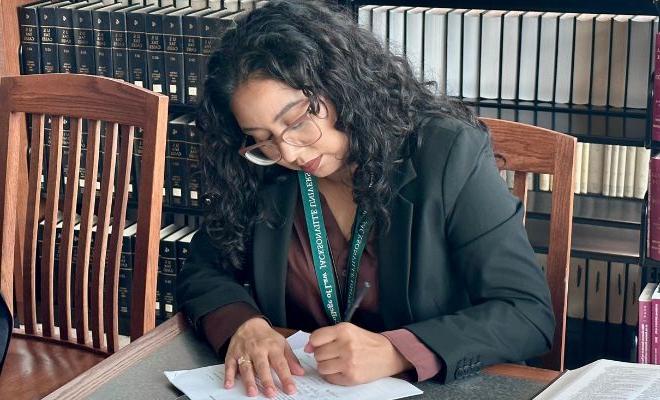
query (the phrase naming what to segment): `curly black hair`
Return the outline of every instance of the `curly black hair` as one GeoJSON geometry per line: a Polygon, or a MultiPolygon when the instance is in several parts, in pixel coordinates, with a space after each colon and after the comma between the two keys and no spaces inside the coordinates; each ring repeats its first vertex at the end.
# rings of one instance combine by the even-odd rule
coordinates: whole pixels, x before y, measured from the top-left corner
{"type": "Polygon", "coordinates": [[[237,152],[245,138],[230,108],[231,97],[239,85],[252,78],[274,79],[302,92],[316,105],[322,96],[334,104],[337,115],[336,128],[349,137],[347,164],[358,166],[353,175],[353,190],[355,203],[374,216],[380,229],[389,229],[388,206],[393,195],[391,183],[396,160],[400,159],[421,120],[426,116],[452,117],[461,119],[474,126],[481,126],[476,117],[459,101],[435,94],[431,83],[423,83],[416,79],[407,60],[391,53],[369,32],[359,27],[345,9],[318,1],[300,0],[275,0],[251,12],[223,35],[209,60],[208,71],[196,121],[202,137],[202,166],[209,195],[214,199],[207,211],[204,227],[221,253],[220,261],[224,267],[241,269],[255,222],[261,219],[269,221],[257,199],[257,191],[264,182],[291,171],[276,166],[260,167],[241,158],[237,152]]]}

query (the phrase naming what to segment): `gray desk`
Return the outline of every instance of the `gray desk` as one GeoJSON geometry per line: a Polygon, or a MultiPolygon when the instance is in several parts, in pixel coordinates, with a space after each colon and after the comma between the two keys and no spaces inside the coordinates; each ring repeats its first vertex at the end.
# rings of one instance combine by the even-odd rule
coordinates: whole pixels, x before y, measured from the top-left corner
{"type": "MultiPolygon", "coordinates": [[[[167,381],[163,373],[166,370],[190,369],[219,363],[209,347],[195,336],[191,330],[186,328],[184,319],[179,317],[177,322],[169,322],[170,331],[169,336],[153,346],[146,344],[154,341],[155,334],[163,325],[79,377],[52,394],[47,398],[88,398],[97,400],[144,399],[174,400],[182,394],[167,381]],[[172,326],[178,331],[172,333],[172,326]],[[139,346],[144,341],[145,345],[139,346]]],[[[556,373],[549,371],[517,366],[511,366],[508,368],[539,371],[543,377],[539,377],[535,380],[503,375],[496,372],[484,373],[475,377],[446,385],[424,382],[416,385],[425,393],[415,399],[475,399],[502,400],[530,399],[543,388],[556,373]]]]}

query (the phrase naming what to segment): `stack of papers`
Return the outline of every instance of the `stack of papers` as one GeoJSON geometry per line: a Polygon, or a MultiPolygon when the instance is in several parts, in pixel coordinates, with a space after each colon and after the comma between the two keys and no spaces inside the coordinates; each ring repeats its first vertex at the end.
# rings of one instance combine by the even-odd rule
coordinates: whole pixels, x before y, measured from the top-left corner
{"type": "Polygon", "coordinates": [[[655,400],[660,398],[660,365],[638,364],[601,359],[578,369],[570,371],[566,371],[563,375],[537,396],[534,400],[575,400],[588,399],[611,400],[655,400]]]}
{"type": "MultiPolygon", "coordinates": [[[[370,383],[353,386],[340,386],[331,384],[322,379],[316,370],[316,362],[312,354],[304,353],[303,348],[308,341],[309,333],[298,332],[287,339],[305,371],[305,375],[301,377],[294,375],[297,391],[296,395],[287,395],[279,389],[275,399],[282,399],[315,400],[332,398],[350,400],[381,400],[398,399],[424,393],[413,385],[403,380],[392,378],[384,378],[370,383]]],[[[243,385],[238,376],[232,389],[224,389],[224,364],[189,370],[173,371],[164,371],[169,381],[192,400],[209,400],[246,399],[246,393],[243,385]]],[[[261,386],[259,395],[255,399],[266,399],[261,393],[261,386]]],[[[275,383],[279,386],[279,381],[274,374],[275,383]]]]}

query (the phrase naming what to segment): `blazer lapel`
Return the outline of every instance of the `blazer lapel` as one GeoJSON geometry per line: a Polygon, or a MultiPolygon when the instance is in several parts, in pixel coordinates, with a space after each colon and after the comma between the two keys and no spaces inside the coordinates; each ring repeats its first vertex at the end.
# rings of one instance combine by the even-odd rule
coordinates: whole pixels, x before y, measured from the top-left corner
{"type": "Polygon", "coordinates": [[[377,239],[378,250],[379,302],[380,312],[383,317],[385,328],[389,329],[412,322],[412,314],[409,302],[408,287],[411,258],[411,231],[413,215],[413,204],[400,192],[403,187],[417,176],[411,160],[407,157],[401,164],[395,175],[394,181],[395,195],[392,201],[390,229],[384,233],[380,233],[377,239]]]}
{"type": "Polygon", "coordinates": [[[254,230],[253,251],[255,294],[261,310],[271,321],[274,326],[286,326],[285,299],[285,291],[288,251],[290,243],[293,218],[297,196],[299,194],[296,174],[287,174],[283,182],[277,182],[264,187],[259,196],[268,213],[276,216],[277,225],[271,228],[264,222],[257,223],[254,230]]]}

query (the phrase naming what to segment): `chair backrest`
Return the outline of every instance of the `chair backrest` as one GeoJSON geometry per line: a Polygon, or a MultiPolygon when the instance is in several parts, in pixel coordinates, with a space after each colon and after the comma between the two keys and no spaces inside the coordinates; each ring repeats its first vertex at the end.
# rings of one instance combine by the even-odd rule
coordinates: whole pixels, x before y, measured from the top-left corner
{"type": "Polygon", "coordinates": [[[154,311],[168,107],[168,97],[117,80],[94,76],[62,74],[0,77],[0,244],[0,289],[11,306],[13,291],[14,233],[17,225],[16,198],[27,198],[23,255],[23,309],[25,334],[73,343],[110,353],[118,350],[118,291],[119,267],[132,165],[135,129],[141,129],[143,145],[138,180],[137,230],[132,281],[131,322],[130,333],[133,340],[156,326],[154,311]],[[20,147],[20,125],[26,114],[31,118],[31,132],[27,149],[20,147]],[[66,177],[62,176],[64,129],[66,119],[70,123],[66,177]],[[20,181],[15,173],[20,157],[29,157],[28,181],[20,181]],[[74,261],[74,225],[78,220],[80,224],[77,246],[77,256],[74,261]],[[84,165],[86,185],[81,185],[78,170],[84,165]],[[37,262],[39,229],[42,237],[39,266],[37,262]],[[57,277],[54,265],[56,250],[59,256],[57,277]],[[61,241],[56,249],[56,235],[61,228],[61,241]],[[100,187],[95,190],[97,173],[101,176],[100,187]],[[59,335],[54,327],[58,319],[59,335]],[[46,178],[42,184],[42,167],[46,178]],[[41,281],[36,288],[37,273],[41,281]],[[96,220],[96,233],[91,231],[96,220]],[[87,140],[83,141],[84,126],[87,140]]]}
{"type": "Polygon", "coordinates": [[[571,136],[543,128],[516,122],[487,118],[480,119],[490,129],[492,145],[499,170],[515,171],[513,192],[526,206],[527,194],[527,173],[553,174],[552,201],[546,274],[550,289],[553,309],[556,321],[553,347],[550,352],[541,358],[543,367],[563,371],[565,342],[567,299],[567,275],[570,256],[574,189],[574,166],[576,139],[571,136]]]}

